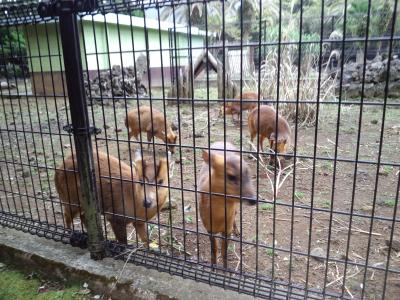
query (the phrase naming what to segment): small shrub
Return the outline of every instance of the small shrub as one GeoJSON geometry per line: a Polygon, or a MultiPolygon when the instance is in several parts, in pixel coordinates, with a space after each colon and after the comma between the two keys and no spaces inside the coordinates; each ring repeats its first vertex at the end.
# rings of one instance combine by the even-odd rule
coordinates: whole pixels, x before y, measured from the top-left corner
{"type": "MultiPolygon", "coordinates": [[[[309,102],[316,101],[322,102],[326,100],[332,101],[336,99],[335,95],[336,79],[339,72],[329,73],[327,69],[317,67],[319,63],[319,49],[314,43],[302,45],[300,70],[298,70],[298,62],[299,58],[297,45],[282,45],[279,54],[277,47],[269,47],[260,69],[261,92],[264,98],[270,100],[277,98],[278,90],[279,85],[279,101],[294,101],[291,103],[279,103],[279,113],[300,126],[311,126],[315,124],[316,118],[317,104],[309,102]],[[278,82],[278,68],[280,72],[278,82]]],[[[293,21],[283,28],[282,37],[282,41],[293,41],[292,32],[298,31],[296,22],[293,21]]],[[[257,90],[258,84],[258,74],[254,74],[252,80],[247,87],[253,90],[257,90]]],[[[315,37],[310,36],[310,40],[315,40],[315,37]]],[[[329,66],[329,62],[325,65],[329,66]]]]}
{"type": "Polygon", "coordinates": [[[391,166],[383,166],[381,170],[381,173],[384,175],[388,175],[393,171],[393,167],[391,166]]]}
{"type": "Polygon", "coordinates": [[[321,203],[321,207],[323,208],[330,209],[331,207],[331,201],[327,200],[325,200],[321,203]]]}
{"type": "Polygon", "coordinates": [[[272,211],[274,206],[272,205],[274,204],[267,203],[263,203],[262,205],[261,203],[260,209],[264,211],[272,211]]]}
{"type": "Polygon", "coordinates": [[[296,198],[300,200],[304,198],[305,194],[304,192],[297,191],[296,190],[294,194],[296,198]]]}
{"type": "Polygon", "coordinates": [[[274,253],[273,249],[266,249],[266,254],[271,257],[275,256],[274,255],[274,253]]]}
{"type": "Polygon", "coordinates": [[[396,203],[397,202],[393,199],[389,199],[384,201],[385,206],[392,207],[394,207],[396,203]]]}
{"type": "Polygon", "coordinates": [[[325,162],[324,164],[323,162],[322,168],[325,170],[329,171],[333,171],[334,168],[333,163],[329,162],[325,162]]]}

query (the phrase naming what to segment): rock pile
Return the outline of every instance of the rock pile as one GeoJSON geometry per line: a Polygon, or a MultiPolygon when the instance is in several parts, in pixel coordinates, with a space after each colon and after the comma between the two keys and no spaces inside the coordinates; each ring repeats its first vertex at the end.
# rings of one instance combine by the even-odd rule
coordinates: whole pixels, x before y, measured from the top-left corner
{"type": "Polygon", "coordinates": [[[134,66],[125,67],[122,69],[120,65],[115,65],[109,70],[105,70],[95,74],[95,75],[92,79],[88,80],[86,72],[84,75],[84,82],[87,96],[93,99],[93,103],[108,104],[112,102],[111,96],[120,97],[125,95],[128,97],[144,96],[147,94],[147,90],[142,81],[147,71],[147,66],[145,56],[141,55],[136,61],[136,71],[134,66]]]}
{"type": "MultiPolygon", "coordinates": [[[[388,72],[388,58],[384,59],[378,54],[373,60],[367,61],[365,73],[364,97],[369,98],[383,98],[385,95],[385,89],[388,72]]],[[[348,98],[353,98],[361,96],[362,91],[363,69],[363,63],[359,64],[355,62],[351,62],[344,66],[343,75],[343,94],[348,98]]],[[[390,63],[390,77],[388,93],[388,97],[395,98],[400,98],[400,59],[396,56],[394,56],[390,63]]]]}

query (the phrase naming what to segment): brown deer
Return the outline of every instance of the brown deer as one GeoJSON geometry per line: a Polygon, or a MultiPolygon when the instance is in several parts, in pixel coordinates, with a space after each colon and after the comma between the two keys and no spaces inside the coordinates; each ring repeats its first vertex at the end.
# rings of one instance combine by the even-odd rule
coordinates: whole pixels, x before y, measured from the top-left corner
{"type": "MultiPolygon", "coordinates": [[[[135,227],[137,234],[144,243],[148,243],[147,234],[147,227],[144,221],[152,219],[157,213],[157,209],[161,209],[168,195],[168,182],[167,159],[161,158],[156,165],[152,160],[142,159],[140,152],[136,152],[134,161],[133,168],[116,158],[103,152],[93,152],[96,178],[96,183],[100,209],[110,223],[117,240],[122,243],[127,243],[126,225],[132,222],[135,227]],[[131,218],[141,219],[136,220],[131,218]]],[[[85,213],[80,205],[82,197],[79,176],[76,172],[77,161],[75,156],[69,155],[55,172],[55,185],[63,207],[66,227],[70,228],[75,217],[80,214],[81,221],[85,224],[85,213]]]]}
{"type": "MultiPolygon", "coordinates": [[[[241,106],[240,101],[231,102],[226,102],[225,109],[225,113],[227,114],[231,114],[232,118],[232,121],[235,122],[234,115],[238,116],[236,117],[238,122],[240,118],[240,114],[241,110],[244,111],[250,111],[256,107],[257,107],[259,99],[258,94],[259,93],[250,92],[246,92],[242,94],[242,104],[241,106]]],[[[219,116],[223,116],[224,108],[223,104],[220,109],[219,116]]],[[[240,100],[240,96],[236,96],[234,100],[240,100]]],[[[260,95],[260,102],[263,98],[262,95],[261,97],[260,95]]]]}
{"type": "Polygon", "coordinates": [[[262,105],[259,111],[256,107],[249,113],[248,122],[248,127],[251,141],[252,143],[258,132],[259,138],[259,145],[256,147],[262,151],[263,151],[263,143],[266,137],[269,140],[270,148],[280,154],[284,154],[287,153],[290,144],[291,134],[291,129],[288,123],[282,116],[278,115],[278,119],[276,123],[277,114],[276,111],[272,106],[262,105]],[[258,125],[258,115],[260,115],[260,121],[258,125]]]}
{"type": "MultiPolygon", "coordinates": [[[[125,126],[127,127],[129,134],[129,140],[134,136],[136,140],[139,140],[139,135],[141,131],[147,133],[147,141],[150,142],[154,136],[162,140],[168,144],[168,148],[173,154],[175,150],[175,146],[177,139],[177,135],[173,131],[172,127],[168,121],[164,117],[163,113],[154,108],[152,109],[148,106],[143,105],[139,107],[139,113],[137,109],[134,109],[129,112],[125,120],[125,126]],[[140,113],[140,125],[139,122],[139,115],[140,113]],[[165,135],[165,129],[166,128],[167,132],[165,135]]],[[[150,144],[148,144],[148,148],[150,148],[150,144]]]]}
{"type": "MultiPolygon", "coordinates": [[[[203,151],[203,157],[204,161],[199,176],[199,194],[199,206],[200,216],[204,226],[209,233],[216,234],[221,233],[224,238],[221,244],[221,251],[225,269],[227,266],[227,251],[228,241],[226,238],[234,231],[235,223],[235,217],[240,201],[240,188],[242,192],[241,196],[246,198],[245,201],[250,204],[255,204],[257,203],[255,190],[250,178],[250,169],[245,161],[238,153],[229,152],[227,151],[238,150],[228,141],[224,146],[224,142],[216,142],[210,147],[219,150],[203,151]],[[224,195],[209,195],[207,192],[225,194],[225,185],[226,187],[226,202],[224,195]],[[242,172],[240,172],[240,164],[242,164],[242,172]],[[224,152],[226,152],[226,161],[224,158],[224,152]],[[226,211],[226,220],[225,217],[225,209],[226,211]]],[[[214,266],[217,261],[218,246],[216,236],[210,236],[211,248],[211,261],[214,266]]]]}

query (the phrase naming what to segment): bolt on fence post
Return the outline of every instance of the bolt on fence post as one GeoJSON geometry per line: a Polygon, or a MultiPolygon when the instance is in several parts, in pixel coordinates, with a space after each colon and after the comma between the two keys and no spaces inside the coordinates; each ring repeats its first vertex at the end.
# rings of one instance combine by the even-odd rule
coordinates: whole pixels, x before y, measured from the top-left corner
{"type": "Polygon", "coordinates": [[[100,220],[99,207],[97,199],[95,174],[92,147],[90,125],[85,94],[79,39],[76,14],[72,13],[61,14],[59,20],[60,30],[68,94],[70,106],[72,125],[74,129],[74,134],[75,148],[82,191],[82,205],[85,212],[85,225],[87,230],[89,251],[92,259],[102,259],[104,256],[104,238],[100,220]]]}

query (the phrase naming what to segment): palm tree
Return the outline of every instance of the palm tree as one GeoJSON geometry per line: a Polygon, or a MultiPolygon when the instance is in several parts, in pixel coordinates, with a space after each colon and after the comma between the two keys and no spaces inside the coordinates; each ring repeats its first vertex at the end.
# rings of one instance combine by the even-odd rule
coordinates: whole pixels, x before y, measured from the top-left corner
{"type": "Polygon", "coordinates": [[[202,3],[196,3],[190,4],[186,1],[180,1],[181,3],[178,2],[178,4],[173,6],[166,6],[162,8],[160,14],[160,18],[165,21],[174,22],[176,24],[189,25],[189,17],[192,26],[198,26],[204,24],[204,22],[202,22],[203,14],[205,8],[202,3]]]}

